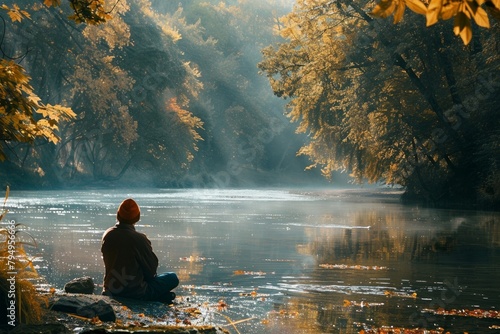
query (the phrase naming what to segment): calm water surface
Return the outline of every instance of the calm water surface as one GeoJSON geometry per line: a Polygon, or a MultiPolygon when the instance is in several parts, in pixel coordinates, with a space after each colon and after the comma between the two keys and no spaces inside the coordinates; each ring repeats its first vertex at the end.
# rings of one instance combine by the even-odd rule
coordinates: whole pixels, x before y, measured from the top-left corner
{"type": "Polygon", "coordinates": [[[241,333],[355,333],[364,326],[442,327],[454,333],[491,333],[490,326],[500,325],[500,320],[474,319],[421,313],[426,308],[500,310],[500,215],[496,213],[430,209],[399,204],[395,194],[370,190],[149,190],[113,190],[12,192],[8,202],[9,218],[26,225],[39,244],[38,249],[30,249],[30,253],[40,255],[36,263],[39,271],[53,286],[60,288],[72,278],[89,275],[98,283],[102,281],[103,265],[100,252],[100,239],[105,229],[114,224],[117,207],[123,199],[130,196],[136,199],[142,210],[141,220],[136,227],[150,238],[161,263],[159,271],[176,271],[182,281],[176,294],[186,297],[195,295],[215,304],[223,299],[229,308],[223,313],[234,321],[255,317],[237,326],[241,333]]]}

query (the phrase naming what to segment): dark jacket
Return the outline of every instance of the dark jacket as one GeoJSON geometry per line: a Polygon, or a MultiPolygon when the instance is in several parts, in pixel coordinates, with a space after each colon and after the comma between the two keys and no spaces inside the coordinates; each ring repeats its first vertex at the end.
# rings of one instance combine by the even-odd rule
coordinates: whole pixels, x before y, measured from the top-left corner
{"type": "Polygon", "coordinates": [[[147,281],[155,277],[158,265],[158,259],[152,249],[151,243],[145,235],[136,231],[134,225],[118,223],[106,231],[103,236],[101,250],[105,266],[105,273],[103,294],[117,296],[140,299],[144,297],[147,289],[147,281]]]}

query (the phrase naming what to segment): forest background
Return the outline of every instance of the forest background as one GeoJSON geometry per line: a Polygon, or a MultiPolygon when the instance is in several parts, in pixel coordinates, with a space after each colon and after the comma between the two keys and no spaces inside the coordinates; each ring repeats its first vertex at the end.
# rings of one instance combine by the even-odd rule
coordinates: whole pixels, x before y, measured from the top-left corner
{"type": "Polygon", "coordinates": [[[179,187],[229,187],[345,184],[349,180],[403,186],[406,199],[421,199],[435,203],[460,202],[479,207],[498,208],[500,203],[499,50],[498,0],[481,1],[488,13],[479,6],[448,8],[456,3],[475,4],[475,1],[447,2],[436,19],[456,19],[430,23],[414,0],[405,2],[414,11],[403,14],[402,1],[376,2],[359,0],[321,1],[196,1],[124,0],[108,3],[110,7],[88,21],[77,0],[67,2],[18,0],[4,3],[1,14],[2,89],[1,98],[0,178],[14,189],[104,186],[179,187]],[[372,14],[384,17],[394,13],[394,20],[375,19],[372,14]]]}

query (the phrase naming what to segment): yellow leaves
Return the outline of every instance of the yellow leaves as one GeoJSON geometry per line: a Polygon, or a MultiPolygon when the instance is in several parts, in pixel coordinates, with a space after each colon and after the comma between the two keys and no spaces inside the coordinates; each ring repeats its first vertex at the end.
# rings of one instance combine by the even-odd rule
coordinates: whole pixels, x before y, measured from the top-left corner
{"type": "Polygon", "coordinates": [[[394,22],[395,24],[401,21],[403,17],[406,5],[413,11],[422,15],[426,13],[426,8],[424,4],[419,0],[383,0],[378,3],[374,9],[371,14],[377,17],[384,18],[389,17],[394,11],[394,22]]]}
{"type": "Polygon", "coordinates": [[[384,18],[388,17],[389,16],[393,13],[396,8],[397,4],[400,1],[388,0],[381,0],[376,6],[371,13],[373,15],[377,17],[384,18]]]}
{"type": "Polygon", "coordinates": [[[431,0],[428,7],[426,14],[426,22],[427,26],[430,26],[438,22],[439,17],[440,15],[443,2],[443,0],[431,0]]]}
{"type": "Polygon", "coordinates": [[[161,25],[161,29],[163,33],[171,38],[173,42],[176,42],[182,39],[182,36],[178,29],[177,29],[168,24],[165,23],[161,25]]]}
{"type": "Polygon", "coordinates": [[[167,110],[176,113],[181,123],[188,128],[189,133],[194,141],[202,140],[202,138],[195,129],[202,128],[203,124],[200,118],[194,116],[190,111],[184,109],[177,103],[177,98],[173,97],[167,103],[166,108],[167,110]]]}
{"type": "MultiPolygon", "coordinates": [[[[72,110],[58,105],[44,105],[39,97],[33,93],[32,88],[29,84],[30,79],[21,66],[11,61],[0,60],[0,90],[0,100],[9,102],[2,105],[0,109],[1,116],[0,123],[5,130],[3,132],[4,140],[9,140],[19,142],[32,142],[37,138],[43,138],[51,142],[56,143],[59,139],[56,133],[58,128],[58,124],[61,120],[71,118],[75,116],[72,110]],[[42,117],[34,117],[35,113],[41,114],[42,117]]],[[[0,159],[6,158],[0,148],[0,159]]]]}
{"type": "Polygon", "coordinates": [[[427,9],[425,5],[419,0],[406,0],[406,5],[413,11],[419,14],[424,15],[426,14],[427,9]]]}
{"type": "Polygon", "coordinates": [[[27,11],[23,10],[21,10],[19,6],[17,4],[13,4],[12,8],[7,6],[8,5],[3,4],[0,8],[6,10],[8,15],[12,21],[13,22],[21,22],[23,18],[27,18],[30,19],[30,15],[27,11]]]}
{"type": "Polygon", "coordinates": [[[465,45],[466,44],[467,45],[470,41],[472,37],[472,30],[470,22],[470,18],[468,17],[466,12],[459,12],[455,17],[454,22],[454,26],[453,30],[455,34],[456,35],[460,35],[465,45]]]}
{"type": "Polygon", "coordinates": [[[485,10],[479,6],[479,4],[475,1],[466,1],[465,3],[465,7],[470,14],[478,25],[485,28],[489,28],[490,26],[489,19],[487,14],[485,10]]]}
{"type": "Polygon", "coordinates": [[[458,11],[455,16],[454,21],[454,28],[453,28],[455,35],[459,35],[463,39],[464,44],[468,44],[472,38],[472,29],[470,21],[472,17],[478,25],[485,28],[490,28],[489,18],[485,10],[475,1],[462,1],[458,7],[458,11]]]}
{"type": "Polygon", "coordinates": [[[44,5],[48,7],[57,7],[61,5],[60,0],[44,0],[44,5]]]}
{"type": "MultiPolygon", "coordinates": [[[[69,0],[70,5],[74,12],[75,13],[68,18],[78,23],[83,23],[91,25],[96,25],[113,19],[109,12],[105,10],[105,0],[69,0]]],[[[13,22],[21,22],[23,18],[30,19],[30,15],[26,10],[21,10],[17,4],[13,4],[11,8],[3,3],[0,8],[6,11],[8,15],[13,22]]],[[[57,7],[61,5],[61,0],[44,0],[43,4],[47,7],[57,7]]]]}
{"type": "Polygon", "coordinates": [[[441,19],[446,20],[450,19],[456,15],[458,11],[460,4],[459,2],[449,2],[441,7],[441,11],[440,15],[441,19]]]}
{"type": "MultiPolygon", "coordinates": [[[[415,13],[426,16],[426,25],[429,26],[436,24],[439,20],[446,20],[454,18],[454,33],[461,38],[466,46],[472,38],[472,31],[470,19],[474,19],[477,25],[484,28],[490,28],[490,24],[488,14],[481,6],[486,0],[431,0],[427,6],[420,0],[381,0],[374,8],[371,14],[377,17],[386,18],[394,13],[394,23],[400,22],[403,17],[405,5],[409,7],[415,13]]],[[[497,10],[500,9],[500,0],[490,0],[489,2],[495,6],[497,10]]]]}
{"type": "MultiPolygon", "coordinates": [[[[110,14],[105,10],[104,5],[105,5],[104,0],[69,0],[71,8],[74,10],[74,15],[69,16],[69,20],[70,19],[78,23],[83,23],[92,25],[96,25],[107,21],[112,18],[110,14]]],[[[53,0],[46,0],[51,1],[53,0]]]]}
{"type": "Polygon", "coordinates": [[[409,298],[416,299],[417,297],[417,293],[414,292],[410,294],[405,292],[399,292],[391,290],[386,290],[385,289],[384,294],[386,297],[394,297],[409,298]]]}

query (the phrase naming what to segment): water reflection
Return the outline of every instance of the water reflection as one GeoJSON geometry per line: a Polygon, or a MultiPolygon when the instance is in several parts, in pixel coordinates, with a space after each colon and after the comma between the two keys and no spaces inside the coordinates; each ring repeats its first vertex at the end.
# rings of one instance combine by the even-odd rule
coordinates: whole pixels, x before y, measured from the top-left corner
{"type": "Polygon", "coordinates": [[[39,243],[39,270],[49,282],[60,289],[66,281],[78,276],[91,275],[97,283],[102,280],[103,266],[100,251],[100,238],[105,229],[113,224],[117,206],[124,197],[134,196],[142,207],[142,217],[137,229],[149,236],[160,261],[159,271],[176,270],[182,282],[180,295],[202,294],[215,301],[222,299],[228,303],[227,316],[234,320],[252,318],[238,327],[243,333],[304,333],[357,332],[361,326],[441,326],[454,332],[463,331],[481,332],[487,324],[478,320],[437,317],[432,321],[420,311],[426,308],[475,308],[492,309],[500,307],[500,292],[497,287],[500,277],[499,260],[500,238],[499,215],[492,213],[434,210],[401,205],[390,196],[337,191],[185,190],[160,190],[131,193],[116,190],[96,192],[11,192],[9,218],[26,224],[39,243]]]}
{"type": "MultiPolygon", "coordinates": [[[[499,250],[500,234],[497,214],[467,214],[458,218],[451,212],[435,212],[431,220],[426,211],[416,219],[409,219],[408,212],[381,212],[373,211],[357,213],[353,219],[356,226],[369,226],[369,229],[352,228],[336,229],[305,229],[311,241],[305,246],[299,247],[298,251],[315,257],[317,265],[306,280],[298,280],[291,285],[296,290],[320,293],[321,298],[315,298],[312,307],[319,313],[311,319],[314,312],[308,312],[308,322],[322,323],[325,333],[334,328],[355,331],[363,324],[370,325],[390,324],[394,326],[430,326],[468,330],[472,328],[479,332],[488,331],[489,322],[475,319],[433,319],[432,323],[420,313],[423,308],[474,308],[495,309],[499,307],[500,295],[497,284],[500,278],[499,265],[500,261],[499,250]],[[346,268],[357,268],[353,265],[380,266],[390,269],[370,272],[363,270],[326,270],[323,263],[352,265],[346,268]],[[366,306],[374,303],[377,307],[337,307],[353,299],[364,302],[366,306]],[[317,304],[318,299],[324,300],[326,304],[317,304]]],[[[331,268],[342,268],[342,266],[328,266],[331,268]]],[[[298,297],[296,303],[304,298],[298,297]]]]}

